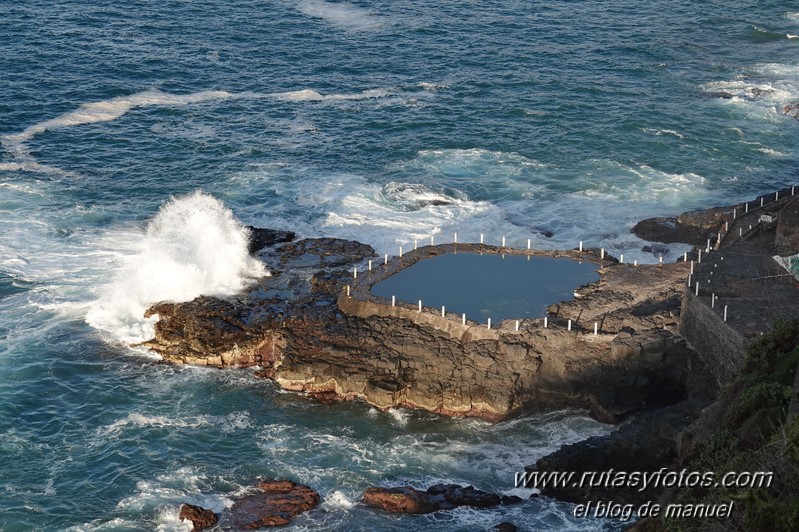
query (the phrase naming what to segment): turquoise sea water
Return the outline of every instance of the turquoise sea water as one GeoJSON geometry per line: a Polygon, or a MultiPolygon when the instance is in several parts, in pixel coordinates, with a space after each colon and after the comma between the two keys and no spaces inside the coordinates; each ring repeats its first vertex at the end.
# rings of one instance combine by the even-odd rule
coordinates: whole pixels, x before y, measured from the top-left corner
{"type": "MultiPolygon", "coordinates": [[[[797,181],[799,122],[781,115],[782,105],[799,100],[799,9],[788,1],[489,1],[485,2],[179,1],[25,1],[0,4],[0,404],[0,529],[181,530],[176,508],[185,500],[220,509],[261,477],[286,476],[317,488],[325,499],[320,509],[297,520],[297,528],[480,530],[505,519],[533,530],[618,528],[618,524],[573,520],[569,506],[543,501],[504,510],[452,512],[420,518],[381,515],[354,504],[371,484],[469,483],[496,492],[512,491],[513,472],[561,444],[608,430],[576,413],[560,413],[498,425],[402,411],[379,413],[362,404],[322,406],[251,377],[248,372],[165,367],[129,344],[151,333],[140,313],[154,301],[234,292],[265,273],[243,251],[238,221],[318,236],[356,238],[387,254],[417,239],[476,241],[483,232],[488,242],[574,248],[579,240],[640,261],[657,261],[628,230],[637,219],[748,198],[797,181]]],[[[674,259],[683,249],[672,245],[665,259],[674,259]]]]}

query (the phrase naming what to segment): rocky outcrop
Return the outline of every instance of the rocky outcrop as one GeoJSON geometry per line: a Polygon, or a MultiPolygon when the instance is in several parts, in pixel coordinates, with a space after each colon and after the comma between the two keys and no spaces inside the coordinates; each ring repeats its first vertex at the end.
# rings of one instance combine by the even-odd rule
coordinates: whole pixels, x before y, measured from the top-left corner
{"type": "Polygon", "coordinates": [[[284,480],[260,482],[257,486],[259,493],[246,496],[236,501],[229,511],[229,518],[237,529],[254,529],[266,527],[287,525],[294,517],[316,507],[320,499],[319,494],[309,487],[284,480]]]}
{"type": "MultiPolygon", "coordinates": [[[[518,332],[512,320],[489,329],[473,322],[461,323],[460,316],[440,316],[440,312],[391,303],[372,298],[368,287],[376,280],[427,256],[452,251],[452,245],[423,248],[378,266],[369,274],[362,261],[375,255],[372,249],[357,242],[316,238],[277,246],[260,254],[274,274],[243,296],[228,301],[203,296],[187,303],[154,305],[147,314],[159,314],[155,339],[143,344],[162,355],[167,362],[217,366],[258,366],[260,375],[273,379],[283,387],[327,400],[360,398],[379,408],[412,407],[450,415],[469,415],[497,421],[527,411],[572,407],[588,408],[600,420],[613,421],[649,405],[678,401],[685,395],[685,382],[695,374],[691,350],[675,336],[681,287],[688,265],[639,266],[623,265],[608,257],[602,262],[594,251],[559,253],[602,263],[600,282],[580,288],[580,299],[551,307],[547,328],[541,320],[521,320],[518,332]],[[360,280],[353,279],[352,266],[360,263],[360,280]],[[344,285],[351,285],[351,297],[346,296],[344,285]]],[[[477,245],[457,245],[459,251],[499,252],[499,248],[477,245]]]]}
{"type": "Polygon", "coordinates": [[[651,486],[642,490],[641,486],[627,487],[626,482],[614,483],[613,472],[651,472],[674,465],[679,455],[678,443],[682,431],[691,424],[696,417],[703,402],[686,401],[679,404],[641,414],[623,424],[609,435],[589,438],[581,442],[561,447],[558,451],[540,459],[533,465],[525,467],[527,471],[574,471],[578,478],[585,472],[608,472],[610,477],[601,478],[595,475],[590,482],[577,482],[565,485],[528,486],[541,488],[541,494],[569,502],[584,503],[593,500],[610,500],[624,504],[638,504],[658,499],[664,490],[662,486],[651,486]]]}
{"type": "Polygon", "coordinates": [[[282,243],[290,242],[294,240],[296,236],[294,232],[288,231],[283,231],[247,226],[250,235],[248,248],[250,253],[255,253],[267,247],[282,243]]]}
{"type": "Polygon", "coordinates": [[[218,518],[215,513],[210,510],[197,506],[186,503],[181,506],[179,516],[180,521],[190,520],[193,525],[193,532],[198,532],[214,526],[218,523],[218,518]]]}
{"type": "Polygon", "coordinates": [[[653,241],[667,243],[684,243],[698,245],[705,245],[708,239],[716,238],[719,226],[728,218],[732,218],[733,207],[723,207],[685,212],[676,217],[670,217],[652,218],[640,221],[632,228],[631,232],[643,239],[653,241]]]}
{"type": "Polygon", "coordinates": [[[502,498],[495,494],[482,491],[470,486],[464,487],[453,484],[441,484],[432,486],[425,491],[421,491],[409,486],[389,488],[383,488],[375,487],[367,489],[362,500],[365,505],[381,509],[387,512],[420,514],[429,513],[441,510],[449,510],[462,506],[477,508],[490,508],[505,504],[513,504],[522,501],[518,497],[512,498],[502,498]]]}
{"type": "Polygon", "coordinates": [[[783,112],[785,115],[799,120],[799,102],[793,102],[788,104],[783,107],[783,112]]]}

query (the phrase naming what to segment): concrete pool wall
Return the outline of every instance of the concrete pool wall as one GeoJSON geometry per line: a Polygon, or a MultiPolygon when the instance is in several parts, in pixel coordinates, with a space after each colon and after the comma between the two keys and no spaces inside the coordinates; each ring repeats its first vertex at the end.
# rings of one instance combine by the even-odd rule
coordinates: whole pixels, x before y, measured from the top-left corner
{"type": "MultiPolygon", "coordinates": [[[[371,316],[397,317],[433,327],[463,341],[497,339],[504,334],[547,326],[547,318],[508,319],[491,323],[491,328],[468,317],[464,323],[462,314],[446,311],[442,317],[441,309],[424,306],[420,312],[417,305],[397,300],[393,307],[391,299],[377,296],[370,292],[373,286],[421,260],[449,253],[474,253],[516,255],[535,257],[568,258],[596,264],[601,278],[602,268],[619,262],[605,252],[603,259],[599,249],[568,250],[527,250],[479,244],[452,243],[422,247],[399,256],[372,262],[371,271],[367,267],[352,273],[351,283],[341,292],[337,305],[344,313],[363,318],[371,316]]],[[[572,325],[577,330],[577,322],[572,325]]]]}

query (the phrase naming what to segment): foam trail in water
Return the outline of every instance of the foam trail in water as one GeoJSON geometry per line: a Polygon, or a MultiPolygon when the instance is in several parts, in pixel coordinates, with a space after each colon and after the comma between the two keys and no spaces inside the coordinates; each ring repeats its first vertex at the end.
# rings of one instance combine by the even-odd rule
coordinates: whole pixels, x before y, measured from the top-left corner
{"type": "Polygon", "coordinates": [[[269,275],[261,263],[248,254],[248,232],[218,200],[209,195],[197,192],[188,196],[173,199],[163,206],[148,226],[136,253],[128,257],[120,269],[116,281],[104,289],[101,296],[88,313],[87,322],[96,328],[110,332],[118,339],[130,343],[143,341],[153,336],[152,324],[154,319],[145,320],[142,315],[151,304],[160,301],[188,301],[199,295],[225,295],[239,291],[256,278],[269,275]]]}
{"type": "Polygon", "coordinates": [[[380,88],[365,90],[360,93],[346,94],[330,94],[324,95],[313,89],[307,89],[271,94],[271,96],[282,99],[294,101],[324,101],[347,100],[361,100],[385,97],[394,93],[388,89],[380,88]]]}
{"type": "Polygon", "coordinates": [[[225,91],[205,91],[183,95],[168,94],[157,90],[149,90],[129,95],[80,105],[78,109],[66,113],[54,118],[35,124],[16,134],[4,135],[0,139],[6,150],[18,159],[26,160],[32,158],[24,143],[45,131],[79,125],[112,121],[117,119],[136,108],[155,106],[184,105],[217,99],[231,98],[235,95],[225,91]]]}
{"type": "Polygon", "coordinates": [[[225,91],[204,91],[182,95],[165,93],[157,90],[150,90],[101,101],[81,104],[77,109],[32,125],[21,132],[13,134],[0,135],[0,143],[13,158],[13,162],[0,163],[0,171],[25,171],[45,173],[66,177],[75,177],[76,174],[54,167],[41,164],[35,161],[26,144],[36,136],[49,130],[59,129],[88,124],[114,121],[134,109],[157,106],[181,106],[214,100],[239,99],[275,98],[293,101],[316,101],[359,100],[380,98],[395,94],[391,89],[377,88],[351,94],[322,94],[312,89],[267,94],[254,92],[233,93],[225,91]]]}
{"type": "Polygon", "coordinates": [[[347,31],[362,31],[378,29],[382,25],[380,19],[368,11],[351,4],[336,2],[336,3],[319,0],[303,0],[297,5],[297,9],[304,14],[312,17],[321,19],[334,26],[347,31]]]}

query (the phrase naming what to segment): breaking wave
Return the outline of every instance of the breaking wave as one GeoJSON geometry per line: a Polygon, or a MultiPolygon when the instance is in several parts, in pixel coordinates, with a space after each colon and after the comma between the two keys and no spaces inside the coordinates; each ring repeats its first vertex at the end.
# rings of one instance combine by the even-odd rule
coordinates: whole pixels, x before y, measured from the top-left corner
{"type": "Polygon", "coordinates": [[[197,192],[190,195],[173,199],[163,206],[148,226],[134,254],[126,258],[117,273],[116,280],[105,288],[87,315],[87,322],[96,328],[110,332],[117,338],[130,343],[143,341],[152,337],[154,318],[144,319],[143,315],[147,308],[157,301],[188,301],[199,295],[227,295],[237,292],[256,279],[269,274],[260,262],[248,254],[248,232],[219,200],[207,194],[197,192]]]}

